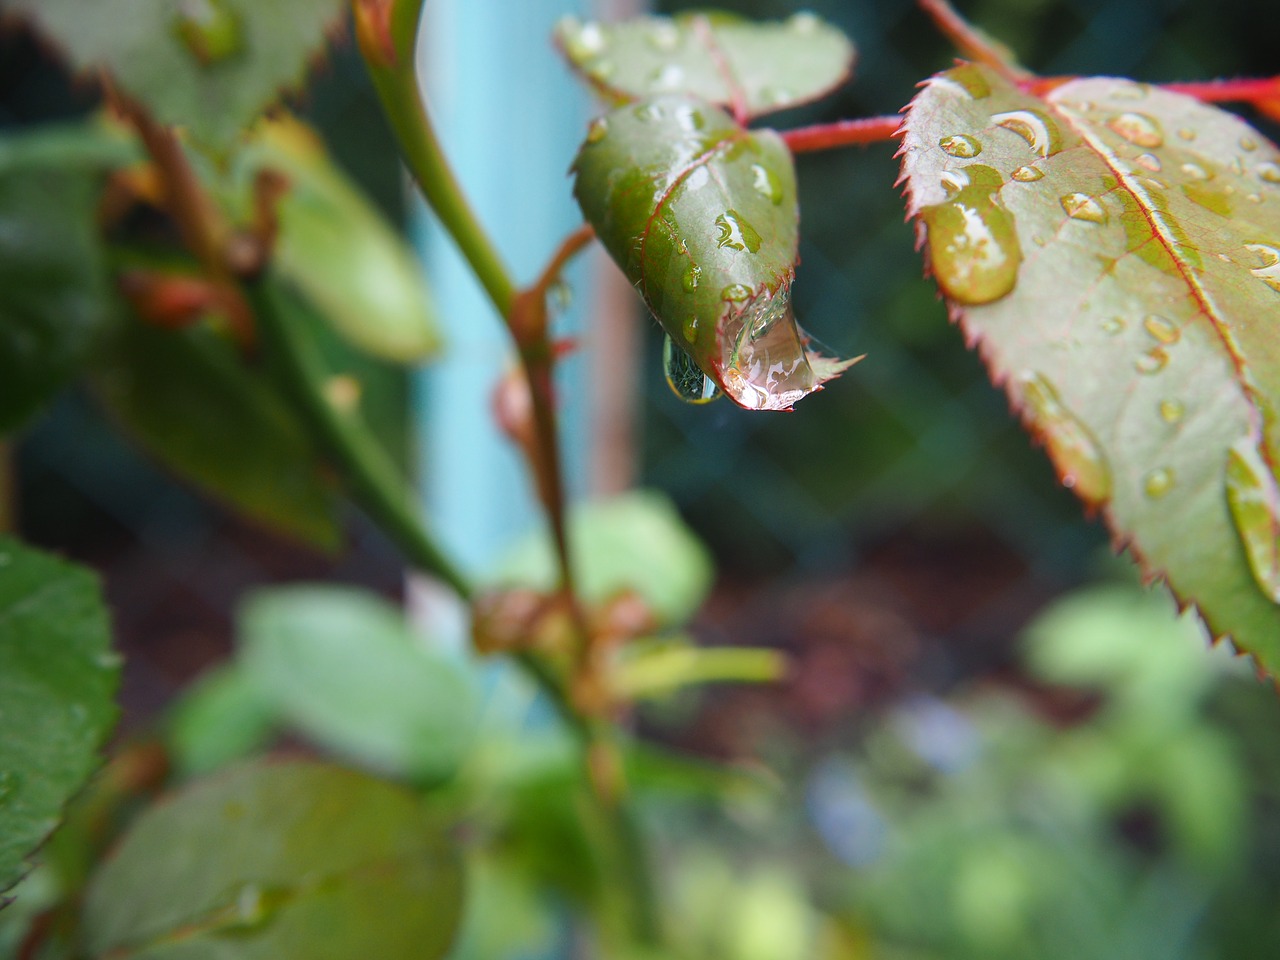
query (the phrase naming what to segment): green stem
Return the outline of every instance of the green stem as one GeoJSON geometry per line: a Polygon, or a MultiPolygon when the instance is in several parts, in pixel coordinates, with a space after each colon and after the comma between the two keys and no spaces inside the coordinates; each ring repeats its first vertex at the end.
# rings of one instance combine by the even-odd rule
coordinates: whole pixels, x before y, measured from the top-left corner
{"type": "Polygon", "coordinates": [[[326,393],[327,373],[320,353],[307,332],[301,302],[288,296],[280,282],[269,271],[245,285],[255,311],[262,343],[292,401],[329,458],[337,465],[355,499],[416,567],[443,580],[463,599],[470,598],[472,586],[440,549],[422,523],[416,507],[416,498],[384,450],[375,442],[356,412],[339,410],[326,393]]]}

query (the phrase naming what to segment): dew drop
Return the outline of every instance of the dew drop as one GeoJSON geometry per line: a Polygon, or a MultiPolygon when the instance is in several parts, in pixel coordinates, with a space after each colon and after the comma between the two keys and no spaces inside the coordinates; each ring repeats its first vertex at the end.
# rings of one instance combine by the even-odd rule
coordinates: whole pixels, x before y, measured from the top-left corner
{"type": "Polygon", "coordinates": [[[1146,169],[1153,172],[1158,172],[1162,170],[1162,164],[1158,157],[1150,153],[1145,153],[1138,155],[1135,159],[1136,163],[1146,169]]]}
{"type": "Polygon", "coordinates": [[[591,63],[585,67],[586,73],[598,81],[606,81],[612,77],[616,70],[616,67],[613,61],[609,59],[600,59],[591,63]]]}
{"type": "Polygon", "coordinates": [[[668,336],[664,338],[663,357],[664,375],[669,386],[676,396],[687,403],[700,404],[709,402],[718,398],[722,394],[714,381],[707,377],[688,353],[668,336]]]}
{"type": "Polygon", "coordinates": [[[1273,290],[1280,292],[1280,249],[1266,244],[1246,244],[1245,248],[1251,253],[1256,254],[1261,260],[1259,266],[1250,268],[1250,272],[1273,290]]]}
{"type": "Polygon", "coordinates": [[[702,274],[702,268],[696,263],[691,260],[687,265],[682,275],[681,281],[683,289],[688,293],[692,293],[698,288],[702,274]]]}
{"type": "Polygon", "coordinates": [[[607,39],[602,28],[598,23],[592,22],[581,24],[574,20],[565,21],[565,49],[571,60],[578,63],[595,57],[604,52],[607,46],[607,39]]]}
{"type": "Polygon", "coordinates": [[[1045,158],[1061,150],[1061,138],[1056,124],[1043,112],[1032,110],[1017,110],[992,115],[991,119],[993,123],[1014,133],[1025,141],[1028,145],[1039,157],[1045,158]]]}
{"type": "Polygon", "coordinates": [[[1163,143],[1163,134],[1157,121],[1146,114],[1134,112],[1125,112],[1110,118],[1107,122],[1108,127],[1123,138],[1140,147],[1151,148],[1160,147],[1163,143]]]}
{"type": "Polygon", "coordinates": [[[654,88],[660,91],[669,91],[679,89],[685,80],[685,70],[677,64],[667,63],[650,75],[649,82],[654,88]]]}
{"type": "Polygon", "coordinates": [[[1175,474],[1171,468],[1162,467],[1149,471],[1143,479],[1143,491],[1149,499],[1161,499],[1171,491],[1175,484],[1175,474]]]}
{"type": "Polygon", "coordinates": [[[658,52],[666,53],[672,52],[679,46],[680,34],[676,26],[667,20],[657,20],[647,34],[646,39],[658,52]]]}
{"type": "Polygon", "coordinates": [[[1205,181],[1213,178],[1213,174],[1201,165],[1193,162],[1187,162],[1182,164],[1180,168],[1183,173],[1194,180],[1205,181]]]}
{"type": "Polygon", "coordinates": [[[1260,164],[1255,168],[1257,176],[1266,183],[1275,184],[1280,184],[1280,165],[1270,162],[1265,162],[1260,164]]]}
{"type": "Polygon", "coordinates": [[[1053,384],[1040,372],[1027,372],[1020,379],[1023,399],[1035,430],[1041,437],[1065,485],[1075,490],[1082,499],[1091,504],[1101,503],[1110,496],[1112,488],[1111,470],[1100,446],[1087,426],[1063,405],[1053,384]]]}
{"type": "Polygon", "coordinates": [[[780,205],[784,197],[783,189],[780,181],[768,168],[761,164],[753,164],[751,168],[754,189],[763,196],[767,198],[775,205],[780,205]]]}
{"type": "Polygon", "coordinates": [[[776,87],[765,87],[760,90],[759,96],[762,102],[768,106],[782,106],[791,103],[795,98],[795,94],[790,90],[786,88],[776,87]]]}
{"type": "Polygon", "coordinates": [[[600,143],[608,134],[608,120],[604,117],[598,117],[591,121],[588,127],[586,138],[587,143],[592,144],[600,143]]]}
{"type": "Polygon", "coordinates": [[[1044,175],[1041,170],[1033,166],[1020,166],[1012,172],[1011,178],[1019,182],[1034,182],[1040,180],[1044,175]]]}
{"type": "Polygon", "coordinates": [[[682,325],[682,332],[686,341],[692,343],[696,341],[699,324],[697,316],[693,314],[689,314],[685,319],[682,325]]]}
{"type": "Polygon", "coordinates": [[[660,106],[652,102],[641,104],[633,109],[632,114],[634,117],[642,122],[653,122],[662,119],[663,114],[660,106]]]}
{"type": "Polygon", "coordinates": [[[1097,199],[1084,193],[1076,192],[1064,195],[1060,199],[1060,204],[1065,213],[1072,219],[1099,224],[1104,223],[1107,219],[1106,211],[1097,199]]]}
{"type": "Polygon", "coordinates": [[[1120,317],[1111,317],[1104,320],[1101,325],[1103,332],[1111,336],[1117,336],[1125,330],[1127,325],[1124,319],[1120,317]]]}
{"type": "Polygon", "coordinates": [[[1182,402],[1176,399],[1166,399],[1161,401],[1158,406],[1159,415],[1163,421],[1170,424],[1174,424],[1181,421],[1185,413],[1185,408],[1182,402]]]}
{"type": "Polygon", "coordinates": [[[1241,149],[1247,152],[1251,152],[1257,149],[1258,145],[1258,141],[1252,137],[1248,136],[1242,136],[1238,142],[1241,149]]]}
{"type": "Polygon", "coordinates": [[[705,125],[705,118],[701,110],[689,105],[677,105],[674,109],[674,117],[678,125],[687,133],[695,133],[703,129],[705,125]]]}
{"type": "Polygon", "coordinates": [[[982,151],[982,144],[975,138],[965,134],[956,134],[943,137],[939,141],[939,147],[950,156],[963,159],[968,159],[978,156],[982,151]]]}
{"type": "Polygon", "coordinates": [[[970,176],[962,169],[944,171],[940,177],[940,183],[944,191],[949,197],[953,197],[970,184],[970,176]]]}
{"type": "Polygon", "coordinates": [[[761,246],[762,238],[752,225],[735,210],[730,209],[716,217],[715,224],[720,232],[716,240],[718,248],[725,248],[756,253],[761,246]]]}
{"type": "Polygon", "coordinates": [[[1161,347],[1156,347],[1139,357],[1134,364],[1136,370],[1140,373],[1150,375],[1160,372],[1168,363],[1168,353],[1161,347]]]}
{"type": "Polygon", "coordinates": [[[244,31],[240,16],[226,0],[182,0],[174,23],[174,30],[185,47],[203,67],[213,67],[240,52],[244,45],[244,31]]]}
{"type": "Polygon", "coordinates": [[[1262,202],[1263,199],[1261,195],[1256,193],[1250,193],[1246,195],[1246,201],[1257,204],[1262,202]]]}
{"type": "Polygon", "coordinates": [[[1196,132],[1192,129],[1183,127],[1177,130],[1178,137],[1188,142],[1196,140],[1196,132]]]}
{"type": "Polygon", "coordinates": [[[1230,513],[1255,580],[1266,596],[1274,602],[1280,603],[1280,494],[1275,477],[1268,468],[1257,446],[1249,440],[1239,442],[1229,451],[1226,468],[1226,489],[1230,513]]]}
{"type": "Polygon", "coordinates": [[[991,302],[1008,293],[1016,283],[1021,254],[1013,218],[995,196],[1003,182],[997,170],[981,165],[973,165],[968,168],[970,183],[943,203],[923,208],[920,214],[926,225],[931,265],[938,283],[949,297],[962,303],[977,304],[991,302]]]}
{"type": "Polygon", "coordinates": [[[1176,343],[1180,338],[1180,330],[1174,322],[1160,315],[1150,314],[1144,318],[1143,325],[1148,334],[1161,343],[1168,345],[1176,343]]]}
{"type": "Polygon", "coordinates": [[[721,292],[721,299],[728,302],[740,302],[748,300],[752,297],[753,291],[749,286],[739,283],[735,283],[724,287],[721,292]]]}

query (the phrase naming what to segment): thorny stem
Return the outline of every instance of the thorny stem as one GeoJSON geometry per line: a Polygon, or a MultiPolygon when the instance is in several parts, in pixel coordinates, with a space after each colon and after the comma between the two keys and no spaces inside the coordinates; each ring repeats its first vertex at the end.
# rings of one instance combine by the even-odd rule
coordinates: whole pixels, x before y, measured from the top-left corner
{"type": "Polygon", "coordinates": [[[838,121],[833,123],[811,126],[784,131],[779,134],[793,154],[825,150],[843,146],[862,145],[891,140],[898,136],[902,122],[900,116],[890,115],[838,121]]]}
{"type": "Polygon", "coordinates": [[[964,54],[975,61],[990,67],[1015,84],[1019,84],[1031,78],[1031,74],[1019,66],[1010,50],[970,24],[945,0],[919,0],[919,5],[946,37],[964,54]]]}

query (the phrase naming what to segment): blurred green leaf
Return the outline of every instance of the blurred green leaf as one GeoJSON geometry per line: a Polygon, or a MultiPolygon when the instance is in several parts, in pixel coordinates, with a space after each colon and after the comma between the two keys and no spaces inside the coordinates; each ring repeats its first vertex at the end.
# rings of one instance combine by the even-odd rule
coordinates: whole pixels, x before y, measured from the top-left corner
{"type": "Polygon", "coordinates": [[[799,13],[782,22],[754,23],[723,12],[693,12],[670,17],[644,17],[613,24],[563,19],[557,26],[554,39],[571,66],[604,97],[616,103],[669,94],[686,94],[727,107],[740,108],[747,118],[799,105],[822,96],[848,78],[854,61],[854,47],[841,31],[810,13],[799,13]]]}
{"type": "Polygon", "coordinates": [[[107,168],[126,159],[127,152],[120,143],[90,127],[63,126],[0,139],[0,432],[11,430],[39,409],[78,369],[88,355],[108,315],[108,293],[104,261],[95,220],[101,177],[107,168]]]}
{"type": "Polygon", "coordinates": [[[478,700],[472,676],[460,661],[427,648],[410,628],[401,612],[375,595],[351,587],[301,586],[257,591],[242,608],[239,619],[240,662],[269,704],[304,734],[339,753],[370,766],[421,781],[438,781],[450,777],[468,754],[476,732],[478,700]]]}
{"type": "Polygon", "coordinates": [[[340,538],[335,501],[321,474],[320,463],[298,423],[267,381],[251,371],[225,339],[203,325],[180,331],[166,331],[131,322],[121,324],[94,370],[94,386],[108,409],[137,440],[177,474],[264,525],[323,548],[335,548],[340,538]]]}
{"type": "Polygon", "coordinates": [[[296,761],[247,765],[190,786],[141,815],[91,882],[83,912],[86,945],[92,956],[154,960],[233,957],[248,960],[308,960],[366,957],[382,960],[433,960],[447,953],[462,910],[462,873],[459,858],[441,825],[431,818],[415,795],[393,785],[332,766],[296,761]]]}
{"type": "Polygon", "coordinates": [[[87,570],[25,547],[8,537],[0,537],[0,893],[12,886],[26,870],[25,858],[55,829],[65,802],[80,789],[98,764],[98,749],[117,719],[114,697],[119,675],[119,657],[110,649],[110,627],[96,578],[87,570]]]}
{"type": "MultiPolygon", "coordinates": [[[[709,553],[688,528],[666,496],[653,491],[634,491],[609,500],[577,505],[571,511],[569,530],[580,594],[590,603],[603,603],[626,589],[636,591],[662,625],[679,625],[687,621],[699,607],[711,586],[713,567],[709,553]]],[[[545,537],[534,536],[517,545],[500,565],[497,580],[504,584],[519,584],[550,591],[559,580],[552,547],[545,537]]]]}
{"type": "Polygon", "coordinates": [[[723,682],[767,682],[779,680],[786,673],[786,658],[780,651],[758,648],[728,647],[699,647],[688,637],[674,637],[647,642],[639,641],[629,643],[611,672],[612,684],[620,694],[631,699],[663,697],[687,686],[723,682]]]}
{"type": "Polygon", "coordinates": [[[289,185],[278,206],[280,232],[274,254],[277,268],[292,281],[350,343],[378,357],[401,363],[416,362],[436,352],[441,345],[436,309],[419,263],[401,238],[329,157],[317,133],[301,122],[286,116],[263,121],[235,160],[231,190],[242,217],[249,217],[253,177],[266,169],[285,175],[289,185]]]}
{"type": "Polygon", "coordinates": [[[276,713],[243,668],[233,663],[218,667],[206,673],[184,691],[180,699],[170,708],[166,739],[173,765],[181,775],[189,777],[208,773],[234,760],[241,759],[267,743],[279,725],[276,713]]]}
{"type": "Polygon", "coordinates": [[[161,123],[184,126],[199,140],[222,149],[278,97],[282,89],[300,87],[308,65],[324,46],[326,33],[338,20],[344,5],[338,0],[96,0],[9,0],[8,9],[31,18],[67,55],[79,70],[106,69],[123,91],[144,103],[161,123]]]}

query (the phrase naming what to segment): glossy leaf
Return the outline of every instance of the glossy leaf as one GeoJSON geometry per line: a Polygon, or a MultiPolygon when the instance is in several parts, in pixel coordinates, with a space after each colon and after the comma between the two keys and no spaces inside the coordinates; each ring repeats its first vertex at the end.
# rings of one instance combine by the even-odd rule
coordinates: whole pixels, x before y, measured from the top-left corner
{"type": "Polygon", "coordinates": [[[575,195],[584,215],[670,336],[731,399],[747,409],[784,410],[850,365],[809,351],[790,307],[790,289],[797,257],[798,219],[794,170],[789,149],[773,131],[746,131],[720,110],[694,98],[666,97],[619,109],[594,121],[575,163],[575,195]]]}
{"type": "MultiPolygon", "coordinates": [[[[591,604],[602,604],[626,589],[636,591],[661,626],[685,624],[701,604],[711,586],[713,568],[709,552],[684,523],[675,508],[664,496],[653,491],[636,491],[605,501],[575,506],[568,524],[580,594],[591,604]]],[[[517,545],[501,564],[498,578],[501,583],[525,585],[544,590],[553,589],[559,579],[553,549],[545,536],[535,536],[517,545]]]]}
{"type": "Polygon", "coordinates": [[[98,749],[118,717],[113,697],[119,678],[119,657],[110,649],[110,627],[96,578],[85,570],[0,536],[0,893],[12,886],[26,870],[25,859],[54,830],[66,801],[82,787],[99,762],[98,749]]]}
{"type": "Polygon", "coordinates": [[[0,431],[13,429],[34,413],[75,373],[88,354],[106,319],[108,302],[104,259],[98,239],[95,216],[102,173],[124,158],[118,144],[88,128],[56,127],[0,140],[0,431]]]}
{"type": "Polygon", "coordinates": [[[262,122],[236,158],[232,189],[244,218],[251,214],[250,198],[255,174],[266,169],[283,175],[289,184],[278,205],[279,233],[274,253],[276,267],[318,307],[320,312],[350,343],[378,357],[401,363],[423,360],[441,346],[436,309],[419,262],[402,239],[332,161],[315,131],[299,121],[287,117],[262,122]]]}
{"type": "Polygon", "coordinates": [[[337,752],[368,765],[421,781],[439,781],[451,775],[467,755],[476,731],[478,700],[471,676],[459,661],[429,648],[411,631],[402,613],[374,595],[351,588],[306,586],[260,591],[244,606],[239,619],[240,661],[269,704],[304,734],[337,752]]]}
{"type": "Polygon", "coordinates": [[[1018,90],[985,67],[964,65],[933,78],[910,107],[903,146],[904,177],[935,276],[951,304],[952,312],[1053,460],[1064,483],[1105,513],[1117,543],[1129,546],[1149,576],[1163,577],[1181,600],[1195,605],[1216,636],[1229,636],[1271,673],[1280,670],[1280,608],[1275,601],[1275,545],[1280,532],[1275,464],[1280,463],[1280,336],[1280,152],[1242,120],[1190,98],[1121,79],[1082,79],[1058,85],[1041,98],[1018,90]]]}
{"type": "Polygon", "coordinates": [[[324,548],[336,547],[340,535],[334,500],[322,477],[319,462],[301,428],[269,384],[246,367],[230,344],[203,325],[183,331],[158,330],[130,321],[117,331],[94,371],[94,386],[107,407],[131,435],[178,475],[268,527],[324,548]]]}
{"type": "Polygon", "coordinates": [[[225,147],[286,89],[301,85],[309,61],[323,49],[326,31],[338,21],[343,6],[340,0],[193,0],[181,3],[162,0],[9,0],[8,9],[28,17],[67,54],[75,68],[86,71],[105,68],[123,91],[144,103],[161,123],[185,126],[197,139],[217,148],[225,147]]]}
{"type": "Polygon", "coordinates": [[[411,960],[433,960],[446,954],[458,923],[463,898],[460,861],[442,827],[429,816],[416,796],[396,786],[330,765],[296,761],[247,765],[189,787],[141,815],[91,882],[82,915],[90,956],[163,960],[211,957],[282,960],[363,957],[411,960]]]}
{"type": "Polygon", "coordinates": [[[727,107],[743,120],[817,99],[847,80],[854,62],[854,47],[841,31],[810,13],[799,13],[782,22],[754,23],[726,13],[693,12],[671,17],[643,17],[613,25],[565,18],[557,26],[554,39],[571,66],[608,100],[618,103],[672,94],[685,94],[727,107]]]}

